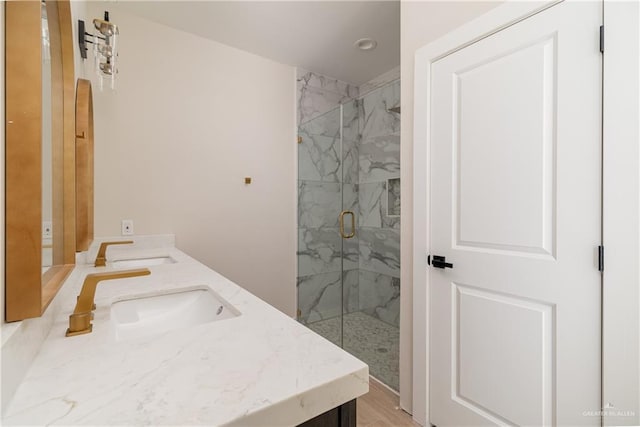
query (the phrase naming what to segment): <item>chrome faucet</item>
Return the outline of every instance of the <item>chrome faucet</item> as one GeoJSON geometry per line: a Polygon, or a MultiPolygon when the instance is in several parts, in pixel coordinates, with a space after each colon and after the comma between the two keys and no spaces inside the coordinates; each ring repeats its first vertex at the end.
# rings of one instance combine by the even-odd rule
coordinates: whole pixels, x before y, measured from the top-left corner
{"type": "Polygon", "coordinates": [[[88,274],[85,279],[73,313],[69,317],[69,327],[66,332],[66,337],[84,334],[92,332],[92,325],[93,311],[95,307],[94,301],[96,289],[99,282],[106,280],[111,280],[150,275],[150,270],[146,269],[141,269],[125,270],[88,274]]]}

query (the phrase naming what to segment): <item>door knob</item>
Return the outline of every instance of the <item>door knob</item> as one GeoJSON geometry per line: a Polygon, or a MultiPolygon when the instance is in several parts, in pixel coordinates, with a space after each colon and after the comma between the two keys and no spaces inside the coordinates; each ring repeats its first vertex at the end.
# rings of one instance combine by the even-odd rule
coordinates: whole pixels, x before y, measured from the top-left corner
{"type": "Polygon", "coordinates": [[[442,256],[435,255],[433,256],[433,260],[431,260],[431,256],[429,254],[428,259],[428,264],[433,266],[433,267],[442,269],[449,268],[453,268],[453,264],[451,263],[446,263],[446,257],[442,256]]]}

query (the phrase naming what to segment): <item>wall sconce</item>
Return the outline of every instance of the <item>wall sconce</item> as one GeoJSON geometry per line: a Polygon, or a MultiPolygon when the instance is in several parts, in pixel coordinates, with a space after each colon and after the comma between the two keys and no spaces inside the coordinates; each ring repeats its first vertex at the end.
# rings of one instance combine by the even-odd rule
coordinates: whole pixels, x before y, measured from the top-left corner
{"type": "Polygon", "coordinates": [[[95,63],[95,68],[99,78],[100,88],[102,90],[105,80],[109,81],[111,89],[115,89],[115,76],[118,71],[116,67],[116,61],[118,56],[117,47],[117,42],[119,31],[117,26],[109,21],[109,11],[104,11],[104,20],[96,19],[93,20],[94,27],[97,33],[93,34],[86,31],[85,22],[81,20],[78,21],[78,29],[80,52],[83,59],[86,59],[88,50],[87,43],[93,44],[93,48],[95,63]]]}

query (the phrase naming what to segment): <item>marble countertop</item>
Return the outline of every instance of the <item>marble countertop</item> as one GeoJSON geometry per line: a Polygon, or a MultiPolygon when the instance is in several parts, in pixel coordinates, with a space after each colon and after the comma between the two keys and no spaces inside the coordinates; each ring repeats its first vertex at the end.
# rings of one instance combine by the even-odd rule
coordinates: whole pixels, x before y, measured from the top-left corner
{"type": "Polygon", "coordinates": [[[58,309],[50,332],[3,415],[2,425],[214,425],[237,426],[294,426],[368,392],[368,366],[362,362],[220,275],[175,248],[162,248],[126,251],[123,247],[118,253],[139,256],[171,256],[177,263],[149,267],[152,275],[104,282],[98,286],[95,299],[96,307],[92,333],[73,337],[65,337],[68,321],[85,275],[93,272],[113,270],[110,266],[101,269],[79,264],[56,297],[58,309]],[[116,301],[138,295],[161,294],[174,289],[186,289],[207,286],[241,312],[240,316],[148,337],[116,341],[110,325],[110,305],[116,301]]]}

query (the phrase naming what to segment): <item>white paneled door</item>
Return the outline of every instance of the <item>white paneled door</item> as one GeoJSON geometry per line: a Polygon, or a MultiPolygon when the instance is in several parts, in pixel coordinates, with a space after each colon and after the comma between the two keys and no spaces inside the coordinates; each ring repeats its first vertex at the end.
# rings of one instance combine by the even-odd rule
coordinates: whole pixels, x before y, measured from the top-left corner
{"type": "Polygon", "coordinates": [[[601,54],[599,50],[599,30],[602,20],[602,3],[564,1],[442,58],[431,65],[430,130],[430,247],[432,262],[429,272],[430,294],[430,422],[438,427],[472,425],[599,425],[601,400],[601,274],[598,268],[598,247],[601,241],[601,54]],[[433,262],[434,255],[444,256],[452,268],[442,268],[442,262],[433,262]]]}

